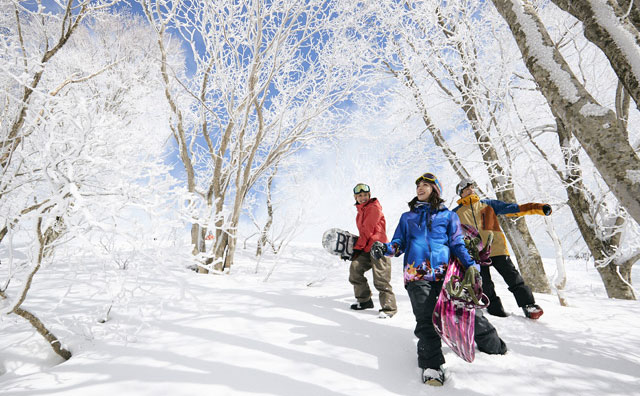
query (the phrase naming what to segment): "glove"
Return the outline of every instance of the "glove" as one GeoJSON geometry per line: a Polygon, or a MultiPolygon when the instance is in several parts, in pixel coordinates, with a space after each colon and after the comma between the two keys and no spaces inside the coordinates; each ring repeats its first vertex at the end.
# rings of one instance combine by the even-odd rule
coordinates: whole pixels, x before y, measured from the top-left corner
{"type": "Polygon", "coordinates": [[[399,247],[397,243],[392,243],[389,249],[391,254],[396,256],[397,257],[399,255],[398,248],[399,247]]]}
{"type": "Polygon", "coordinates": [[[387,247],[386,245],[382,243],[377,241],[372,246],[370,252],[371,256],[375,259],[380,259],[384,256],[387,251],[387,247]]]}
{"type": "Polygon", "coordinates": [[[362,250],[358,249],[354,249],[353,252],[351,259],[353,261],[357,259],[363,252],[362,250]]]}
{"type": "Polygon", "coordinates": [[[545,216],[549,216],[552,212],[552,209],[550,205],[548,204],[544,204],[542,208],[543,212],[545,216]]]}
{"type": "Polygon", "coordinates": [[[469,272],[469,276],[472,277],[472,287],[478,298],[481,296],[482,292],[482,278],[480,272],[473,266],[471,266],[465,271],[469,272]]]}
{"type": "Polygon", "coordinates": [[[475,275],[474,282],[478,290],[482,291],[483,282],[482,279],[480,272],[476,272],[475,275]]]}
{"type": "Polygon", "coordinates": [[[491,261],[490,257],[491,251],[491,245],[493,241],[493,234],[491,231],[488,236],[486,244],[478,253],[478,257],[477,264],[486,266],[491,265],[491,261]]]}

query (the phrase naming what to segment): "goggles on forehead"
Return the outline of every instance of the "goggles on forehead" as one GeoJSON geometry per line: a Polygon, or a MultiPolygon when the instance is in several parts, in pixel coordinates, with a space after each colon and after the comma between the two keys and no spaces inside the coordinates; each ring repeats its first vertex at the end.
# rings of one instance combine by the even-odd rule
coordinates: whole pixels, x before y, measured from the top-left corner
{"type": "Polygon", "coordinates": [[[416,185],[420,183],[422,181],[426,181],[431,183],[435,183],[437,179],[436,176],[431,173],[424,173],[424,174],[417,178],[415,182],[416,185]]]}
{"type": "Polygon", "coordinates": [[[370,187],[366,184],[362,183],[358,183],[353,189],[353,193],[356,194],[358,194],[362,192],[370,192],[370,187]]]}
{"type": "Polygon", "coordinates": [[[459,195],[461,195],[462,191],[466,189],[467,187],[476,185],[475,184],[474,181],[468,178],[463,178],[460,182],[456,187],[456,193],[459,195]]]}

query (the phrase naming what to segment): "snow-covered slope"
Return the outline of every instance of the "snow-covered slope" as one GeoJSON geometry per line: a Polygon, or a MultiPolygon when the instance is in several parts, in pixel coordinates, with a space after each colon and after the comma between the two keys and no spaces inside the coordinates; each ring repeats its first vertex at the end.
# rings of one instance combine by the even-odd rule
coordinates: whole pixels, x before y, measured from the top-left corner
{"type": "MultiPolygon", "coordinates": [[[[249,251],[241,251],[230,275],[198,275],[176,262],[145,262],[129,269],[105,272],[102,262],[85,263],[83,272],[69,272],[69,268],[39,272],[24,307],[37,313],[70,348],[74,356],[63,364],[21,318],[4,316],[0,322],[0,395],[261,395],[322,396],[447,394],[452,395],[640,395],[640,302],[607,300],[596,271],[583,262],[568,262],[567,294],[571,307],[559,307],[556,296],[536,294],[537,301],[546,311],[539,321],[526,320],[497,273],[493,276],[506,309],[512,313],[508,318],[489,317],[510,349],[506,356],[490,356],[478,352],[475,363],[465,363],[445,347],[447,378],[444,388],[428,388],[419,381],[413,332],[414,318],[402,281],[400,259],[394,259],[393,284],[398,300],[399,313],[391,319],[377,319],[377,309],[360,312],[351,311],[352,290],[347,280],[349,265],[313,246],[293,245],[279,257],[267,256],[257,266],[249,251]],[[108,321],[99,324],[113,301],[108,321]]],[[[553,274],[554,262],[549,258],[548,274],[553,274]]],[[[640,281],[637,269],[634,274],[636,285],[640,281]]]]}

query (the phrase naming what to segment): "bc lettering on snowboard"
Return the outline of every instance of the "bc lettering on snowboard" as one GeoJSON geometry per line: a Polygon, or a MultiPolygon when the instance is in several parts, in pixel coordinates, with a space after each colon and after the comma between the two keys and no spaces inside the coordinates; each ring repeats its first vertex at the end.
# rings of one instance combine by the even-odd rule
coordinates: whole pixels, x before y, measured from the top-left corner
{"type": "Polygon", "coordinates": [[[336,228],[332,228],[324,232],[322,239],[322,245],[326,251],[333,255],[336,255],[343,259],[351,260],[353,253],[353,248],[358,238],[358,236],[347,231],[336,228]]]}

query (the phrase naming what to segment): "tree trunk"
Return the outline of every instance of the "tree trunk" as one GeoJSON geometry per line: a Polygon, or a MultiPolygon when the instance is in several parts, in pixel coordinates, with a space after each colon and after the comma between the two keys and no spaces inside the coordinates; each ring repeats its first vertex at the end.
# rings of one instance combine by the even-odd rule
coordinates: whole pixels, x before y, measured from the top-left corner
{"type": "Polygon", "coordinates": [[[628,300],[635,300],[636,298],[633,289],[628,285],[631,284],[630,275],[630,269],[632,264],[626,263],[625,266],[619,266],[613,263],[609,263],[608,265],[601,267],[595,265],[601,277],[609,298],[623,299],[628,300]]]}
{"type": "Polygon", "coordinates": [[[226,267],[226,263],[225,263],[228,251],[228,244],[229,236],[228,232],[218,229],[216,230],[217,234],[215,248],[214,256],[212,260],[214,267],[215,271],[223,271],[226,267]]]}
{"type": "MultiPolygon", "coordinates": [[[[172,114],[175,118],[174,123],[169,125],[170,129],[178,147],[180,159],[185,168],[187,179],[187,191],[193,195],[196,191],[196,184],[195,171],[185,129],[184,118],[177,101],[177,99],[171,91],[171,77],[168,70],[167,49],[164,42],[166,30],[166,21],[161,25],[157,30],[157,42],[161,57],[160,62],[160,70],[163,82],[165,97],[170,108],[172,114]]],[[[205,251],[204,243],[204,239],[201,233],[201,226],[194,222],[191,227],[191,234],[192,250],[193,256],[205,251]]],[[[149,21],[153,23],[154,19],[154,12],[146,2],[140,2],[149,21]]],[[[198,272],[203,273],[207,273],[206,269],[198,265],[198,272]]]]}
{"type": "Polygon", "coordinates": [[[564,291],[566,284],[566,270],[565,268],[563,250],[560,241],[550,218],[545,217],[546,229],[548,234],[554,243],[555,257],[557,272],[556,278],[554,280],[554,285],[557,291],[557,295],[561,306],[569,306],[564,291]]]}
{"type": "Polygon", "coordinates": [[[640,224],[640,160],[629,143],[626,131],[619,127],[616,114],[612,111],[599,105],[574,75],[566,62],[555,46],[542,22],[531,5],[523,3],[519,0],[492,0],[498,10],[508,24],[519,47],[526,65],[556,116],[566,125],[572,125],[572,131],[617,199],[633,218],[640,224]]]}
{"type": "Polygon", "coordinates": [[[631,23],[636,29],[636,30],[640,31],[640,0],[617,0],[617,2],[620,7],[622,12],[625,14],[629,12],[628,18],[631,23]]]}
{"type": "Polygon", "coordinates": [[[622,19],[627,10],[622,11],[615,0],[584,0],[580,1],[570,0],[551,0],[557,6],[570,14],[583,23],[585,37],[602,50],[609,60],[613,69],[624,86],[636,103],[636,105],[640,110],[640,70],[634,70],[633,60],[640,60],[637,53],[630,51],[630,48],[636,48],[640,42],[640,35],[635,27],[629,22],[622,19]],[[620,31],[615,30],[612,26],[619,27],[620,31]]]}
{"type": "Polygon", "coordinates": [[[61,346],[61,343],[55,335],[45,327],[41,320],[30,312],[20,307],[25,300],[35,275],[41,267],[41,265],[47,245],[47,235],[50,235],[54,226],[49,227],[43,235],[41,227],[42,223],[42,218],[38,218],[36,227],[38,236],[39,248],[36,265],[28,277],[23,288],[21,295],[11,312],[26,319],[35,328],[38,333],[46,339],[54,351],[65,360],[70,359],[72,355],[69,351],[61,346]]]}
{"type": "MultiPolygon", "coordinates": [[[[567,173],[564,178],[568,200],[568,204],[582,236],[593,258],[597,269],[601,277],[609,298],[636,299],[631,287],[630,270],[632,263],[626,263],[624,268],[629,274],[626,279],[628,285],[620,277],[615,269],[616,265],[608,258],[608,254],[612,254],[616,251],[620,239],[618,233],[606,240],[602,240],[598,238],[595,219],[589,220],[591,211],[590,204],[596,200],[589,195],[583,181],[580,164],[577,152],[573,152],[570,144],[571,134],[560,120],[557,120],[557,126],[558,136],[564,157],[565,166],[567,173]],[[607,266],[601,267],[597,265],[603,262],[608,262],[607,266]]],[[[615,224],[621,224],[622,220],[619,216],[615,224]]]]}
{"type": "Polygon", "coordinates": [[[46,327],[37,317],[30,312],[22,308],[16,307],[12,312],[19,316],[20,316],[27,320],[46,341],[47,341],[54,351],[57,354],[66,360],[69,360],[72,356],[71,352],[61,346],[61,344],[57,337],[50,331],[46,327]]]}
{"type": "Polygon", "coordinates": [[[277,164],[269,177],[267,183],[267,195],[266,199],[267,213],[267,220],[261,232],[261,234],[257,244],[256,256],[260,256],[264,247],[268,242],[268,233],[273,223],[273,210],[272,195],[271,193],[273,180],[276,174],[278,169],[277,164]]]}
{"type": "Polygon", "coordinates": [[[237,241],[237,235],[234,234],[233,236],[228,239],[228,244],[227,251],[226,255],[224,259],[224,268],[222,269],[226,269],[230,270],[233,264],[237,241]]]}

